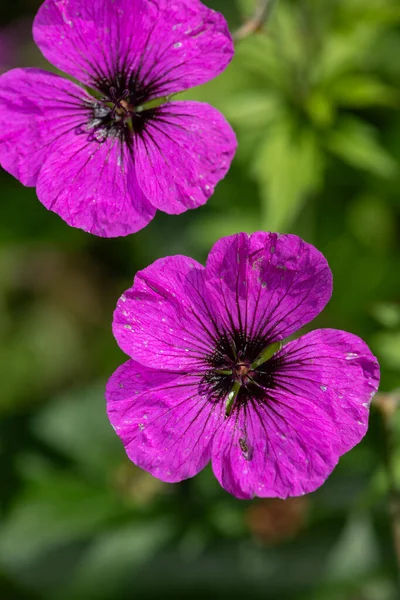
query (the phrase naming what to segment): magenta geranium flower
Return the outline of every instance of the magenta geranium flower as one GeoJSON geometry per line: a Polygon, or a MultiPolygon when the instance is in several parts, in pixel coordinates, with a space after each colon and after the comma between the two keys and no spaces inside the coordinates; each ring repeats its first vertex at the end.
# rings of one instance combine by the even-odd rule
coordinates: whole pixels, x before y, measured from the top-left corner
{"type": "Polygon", "coordinates": [[[51,63],[86,85],[89,91],[69,80],[39,69],[17,69],[0,76],[0,164],[26,186],[36,186],[39,199],[49,209],[59,214],[68,224],[105,237],[121,236],[140,230],[153,218],[157,209],[172,214],[178,214],[205,203],[228,170],[236,148],[235,135],[223,116],[210,105],[197,102],[168,100],[176,93],[206,82],[221,73],[232,58],[233,46],[226,22],[222,15],[206,7],[198,0],[45,0],[35,19],[33,29],[34,39],[44,55],[51,63]]]}
{"type": "Polygon", "coordinates": [[[219,240],[211,251],[205,268],[191,258],[178,256],[161,259],[137,274],[133,286],[119,300],[114,317],[113,330],[119,346],[132,358],[115,372],[109,381],[106,393],[109,418],[134,463],[166,482],[177,482],[195,475],[211,461],[215,475],[225,489],[239,498],[296,496],[315,490],[324,482],[342,455],[362,439],[367,429],[370,402],[379,385],[379,365],[365,343],[355,335],[331,329],[315,330],[283,345],[283,341],[318,315],[331,298],[332,276],[326,260],[318,250],[295,236],[260,232],[252,235],[241,234],[219,240]]]}

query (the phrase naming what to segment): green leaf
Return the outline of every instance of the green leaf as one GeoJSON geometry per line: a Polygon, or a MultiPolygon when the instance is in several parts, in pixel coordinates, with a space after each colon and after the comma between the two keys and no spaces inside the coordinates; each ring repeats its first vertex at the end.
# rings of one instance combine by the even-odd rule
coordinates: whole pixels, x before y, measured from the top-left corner
{"type": "Polygon", "coordinates": [[[307,61],[308,56],[307,35],[302,22],[304,14],[298,5],[289,6],[283,2],[278,3],[274,15],[274,28],[270,29],[271,35],[275,38],[281,54],[284,58],[286,62],[292,65],[304,65],[307,61]]]}
{"type": "Polygon", "coordinates": [[[371,312],[375,319],[379,323],[386,328],[391,329],[400,326],[400,305],[395,303],[387,302],[379,302],[372,308],[371,312]]]}
{"type": "Polygon", "coordinates": [[[149,523],[127,523],[113,531],[107,532],[95,539],[82,559],[74,579],[66,588],[59,597],[66,600],[72,598],[85,600],[89,598],[104,599],[120,597],[118,591],[124,590],[140,573],[139,568],[151,562],[154,556],[170,537],[172,533],[172,526],[167,519],[158,518],[149,523]]]}
{"type": "Polygon", "coordinates": [[[362,66],[363,59],[374,46],[377,41],[378,33],[375,27],[354,24],[350,27],[348,27],[343,31],[333,31],[329,33],[321,47],[320,54],[315,57],[315,64],[310,66],[313,80],[318,81],[325,86],[340,76],[351,73],[356,69],[362,66]]]}
{"type": "Polygon", "coordinates": [[[379,560],[378,541],[372,525],[371,518],[367,513],[355,513],[350,516],[349,521],[338,542],[334,548],[327,562],[325,576],[330,581],[337,581],[363,574],[367,575],[372,568],[379,566],[379,560]]]}
{"type": "Polygon", "coordinates": [[[383,332],[374,336],[372,344],[378,358],[388,368],[400,371],[400,331],[395,332],[383,332]]]}
{"type": "Polygon", "coordinates": [[[353,107],[384,106],[391,106],[395,107],[399,105],[400,97],[399,92],[390,86],[383,83],[378,79],[371,75],[348,74],[333,82],[328,89],[328,93],[335,102],[343,106],[353,107]]]}
{"type": "Polygon", "coordinates": [[[279,121],[282,117],[284,113],[282,102],[278,95],[268,92],[263,92],[253,90],[236,94],[226,100],[223,109],[223,113],[231,123],[237,133],[240,142],[237,155],[238,160],[244,159],[247,170],[249,160],[253,160],[255,149],[262,143],[267,128],[279,121]]]}
{"type": "Polygon", "coordinates": [[[326,144],[327,148],[334,154],[341,159],[352,166],[364,169],[372,174],[381,176],[387,178],[393,177],[398,171],[398,164],[394,159],[379,142],[377,132],[374,127],[361,120],[354,117],[345,117],[340,120],[335,130],[327,137],[326,144]]]}
{"type": "Polygon", "coordinates": [[[293,72],[290,63],[286,60],[278,43],[270,36],[261,35],[259,36],[253,36],[241,42],[236,52],[234,67],[246,75],[256,77],[256,88],[263,87],[267,90],[283,91],[287,91],[291,89],[293,72]]]}
{"type": "Polygon", "coordinates": [[[390,247],[396,243],[397,232],[392,213],[389,205],[384,198],[367,195],[361,195],[356,198],[350,203],[347,220],[349,228],[355,237],[364,245],[373,249],[375,253],[386,252],[390,247]]]}
{"type": "Polygon", "coordinates": [[[0,345],[0,361],[4,374],[2,381],[3,387],[0,399],[0,411],[12,410],[17,402],[21,404],[31,402],[35,395],[41,396],[47,393],[55,385],[70,378],[83,363],[84,355],[81,334],[76,325],[63,310],[44,301],[40,303],[31,303],[30,310],[26,310],[20,319],[16,319],[13,328],[0,345]]]}
{"type": "Polygon", "coordinates": [[[288,119],[270,128],[261,149],[255,165],[255,173],[261,189],[265,215],[263,225],[266,229],[281,231],[289,228],[297,217],[310,196],[316,192],[320,187],[324,169],[323,160],[316,135],[311,129],[297,127],[288,119]]]}
{"type": "Polygon", "coordinates": [[[224,114],[237,128],[245,130],[250,128],[259,130],[271,124],[282,114],[281,101],[275,94],[267,93],[254,90],[236,94],[227,100],[224,106],[224,114]]]}
{"type": "Polygon", "coordinates": [[[327,94],[315,89],[308,95],[305,101],[305,107],[309,116],[316,126],[325,128],[331,126],[334,121],[336,111],[331,98],[329,98],[327,94]]]}
{"type": "Polygon", "coordinates": [[[368,0],[368,4],[364,0],[352,0],[344,3],[341,7],[341,14],[351,22],[356,22],[366,24],[370,24],[376,28],[382,25],[397,25],[400,21],[400,9],[397,0],[368,0]]]}
{"type": "Polygon", "coordinates": [[[106,416],[104,394],[104,383],[87,388],[73,390],[50,403],[38,414],[33,423],[33,428],[38,438],[43,440],[52,447],[72,458],[80,465],[90,473],[106,474],[107,470],[119,462],[124,455],[122,447],[106,416]]]}
{"type": "Polygon", "coordinates": [[[95,486],[70,474],[49,472],[47,475],[29,485],[2,526],[0,540],[0,566],[10,570],[22,569],[37,557],[57,545],[81,539],[101,529],[112,519],[121,515],[121,504],[113,493],[104,486],[95,486]]]}

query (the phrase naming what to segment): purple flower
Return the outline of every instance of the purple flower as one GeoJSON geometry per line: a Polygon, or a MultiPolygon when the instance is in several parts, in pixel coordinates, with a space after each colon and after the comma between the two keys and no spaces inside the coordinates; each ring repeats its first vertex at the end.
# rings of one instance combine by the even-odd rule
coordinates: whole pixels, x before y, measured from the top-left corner
{"type": "Polygon", "coordinates": [[[131,357],[109,380],[106,393],[109,418],[134,463],[166,482],[177,482],[197,474],[211,460],[215,476],[226,490],[239,498],[296,496],[315,490],[326,480],[341,456],[361,440],[367,431],[370,402],[379,385],[379,365],[364,342],[352,334],[330,329],[315,330],[283,345],[282,341],[315,318],[330,300],[332,289],[332,276],[326,260],[320,252],[296,236],[260,232],[252,235],[241,234],[219,240],[211,251],[205,267],[185,256],[162,258],[136,275],[133,286],[119,300],[114,317],[113,330],[120,347],[131,357]]]}
{"type": "Polygon", "coordinates": [[[48,61],[89,87],[89,92],[71,81],[39,69],[15,69],[0,76],[0,164],[26,186],[36,186],[39,199],[49,209],[59,214],[68,224],[105,237],[121,236],[140,230],[153,218],[157,209],[172,214],[178,214],[205,203],[228,170],[236,149],[235,135],[223,116],[209,104],[187,101],[169,101],[170,96],[207,81],[221,73],[233,56],[233,45],[224,16],[204,6],[199,0],[45,0],[35,19],[33,31],[35,41],[48,61]]]}

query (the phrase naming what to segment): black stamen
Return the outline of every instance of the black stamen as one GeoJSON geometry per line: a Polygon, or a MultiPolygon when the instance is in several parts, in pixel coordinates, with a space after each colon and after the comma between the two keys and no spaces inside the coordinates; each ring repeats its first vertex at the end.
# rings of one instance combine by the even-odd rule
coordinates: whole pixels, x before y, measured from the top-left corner
{"type": "Polygon", "coordinates": [[[275,388],[274,375],[280,364],[281,359],[274,356],[269,357],[266,361],[254,368],[254,364],[268,346],[268,341],[261,336],[250,338],[237,330],[229,334],[225,333],[219,338],[213,354],[207,357],[208,370],[203,378],[204,390],[212,402],[225,402],[226,417],[230,416],[233,412],[250,403],[266,403],[268,399],[267,390],[275,388]]]}
{"type": "Polygon", "coordinates": [[[131,145],[134,135],[142,136],[149,121],[155,119],[159,112],[158,107],[143,109],[143,105],[147,103],[154,95],[153,85],[144,86],[132,74],[128,77],[122,73],[117,73],[112,82],[107,78],[98,79],[95,83],[95,87],[104,95],[98,100],[94,100],[89,108],[91,113],[86,127],[86,131],[92,130],[93,138],[101,143],[110,137],[117,138],[131,145]],[[141,111],[135,110],[141,106],[141,111]]]}

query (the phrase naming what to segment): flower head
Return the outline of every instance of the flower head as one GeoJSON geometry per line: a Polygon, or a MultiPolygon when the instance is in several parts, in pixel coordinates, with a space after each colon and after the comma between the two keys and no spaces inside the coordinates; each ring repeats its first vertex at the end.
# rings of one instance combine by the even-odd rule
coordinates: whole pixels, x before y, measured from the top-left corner
{"type": "Polygon", "coordinates": [[[59,214],[68,224],[105,237],[125,235],[142,229],[154,216],[156,209],[172,214],[178,214],[205,203],[228,170],[236,149],[235,135],[223,116],[209,104],[187,101],[169,101],[172,95],[209,80],[223,71],[233,56],[232,42],[224,17],[195,0],[45,0],[34,21],[33,33],[37,45],[48,60],[86,86],[88,91],[69,80],[39,69],[15,69],[0,76],[0,164],[26,186],[36,186],[39,199],[48,208],[59,214]]]}
{"type": "Polygon", "coordinates": [[[185,256],[162,258],[136,275],[133,286],[119,300],[114,317],[114,334],[120,346],[131,358],[110,377],[106,393],[109,418],[134,463],[166,482],[176,482],[195,475],[211,460],[215,475],[225,489],[239,498],[296,496],[314,490],[322,484],[338,462],[339,457],[359,442],[366,433],[370,403],[379,383],[379,365],[365,343],[353,334],[330,329],[315,330],[283,345],[284,340],[317,316],[331,298],[332,276],[326,260],[318,250],[295,236],[260,232],[252,235],[241,234],[219,240],[211,251],[205,267],[185,256]]]}

